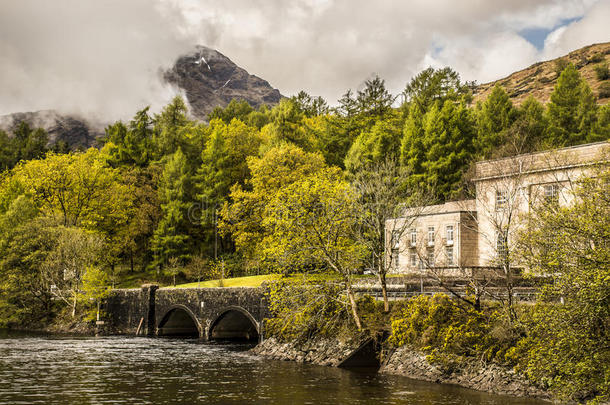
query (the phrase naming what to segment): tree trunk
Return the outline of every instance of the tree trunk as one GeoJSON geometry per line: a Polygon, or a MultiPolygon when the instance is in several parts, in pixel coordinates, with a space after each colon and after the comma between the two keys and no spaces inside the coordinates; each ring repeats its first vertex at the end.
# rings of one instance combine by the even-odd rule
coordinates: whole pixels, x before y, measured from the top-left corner
{"type": "Polygon", "coordinates": [[[77,293],[75,290],[73,293],[73,297],[72,312],[71,314],[74,319],[76,312],[77,297],[77,293]]]}
{"type": "Polygon", "coordinates": [[[352,312],[353,317],[357,327],[358,331],[362,331],[362,327],[360,319],[357,311],[357,307],[354,295],[352,288],[351,283],[346,281],[346,285],[347,293],[349,300],[352,312]]]}
{"type": "Polygon", "coordinates": [[[384,273],[380,271],[378,275],[379,275],[379,279],[382,291],[383,300],[384,304],[384,312],[389,312],[389,304],[387,292],[386,277],[385,273],[384,273]]]}

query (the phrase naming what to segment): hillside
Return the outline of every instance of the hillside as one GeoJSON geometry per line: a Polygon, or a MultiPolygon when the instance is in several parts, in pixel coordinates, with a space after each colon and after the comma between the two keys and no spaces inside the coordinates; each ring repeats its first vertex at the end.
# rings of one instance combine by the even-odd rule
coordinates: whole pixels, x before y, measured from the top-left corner
{"type": "Polygon", "coordinates": [[[10,133],[23,121],[27,122],[32,128],[43,128],[49,134],[49,144],[53,145],[58,142],[66,142],[71,149],[85,149],[94,145],[97,138],[104,134],[103,124],[95,124],[91,121],[81,117],[68,115],[63,115],[53,110],[43,110],[34,112],[21,112],[0,116],[0,129],[10,133]]]}
{"type": "MultiPolygon", "coordinates": [[[[530,94],[538,100],[544,103],[548,102],[557,80],[557,67],[560,59],[573,63],[592,88],[593,92],[598,95],[599,87],[602,82],[597,77],[594,69],[597,64],[605,62],[610,63],[610,42],[599,44],[594,44],[574,51],[562,57],[547,61],[539,62],[523,70],[513,73],[507,77],[493,82],[478,85],[475,91],[474,101],[484,100],[497,82],[504,87],[515,104],[521,104],[530,94]]],[[[606,97],[598,99],[599,104],[609,103],[610,98],[606,97]]]]}

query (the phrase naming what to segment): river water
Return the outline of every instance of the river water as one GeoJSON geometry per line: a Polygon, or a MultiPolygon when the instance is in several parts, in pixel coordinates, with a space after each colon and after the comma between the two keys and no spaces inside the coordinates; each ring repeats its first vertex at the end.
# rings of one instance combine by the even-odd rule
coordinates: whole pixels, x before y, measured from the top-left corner
{"type": "Polygon", "coordinates": [[[249,354],[247,346],[231,344],[205,344],[194,340],[124,337],[104,337],[96,338],[37,335],[0,331],[0,404],[263,404],[465,404],[530,405],[545,403],[540,401],[490,395],[456,387],[415,381],[401,377],[381,375],[370,371],[352,371],[333,368],[268,360],[249,354]]]}

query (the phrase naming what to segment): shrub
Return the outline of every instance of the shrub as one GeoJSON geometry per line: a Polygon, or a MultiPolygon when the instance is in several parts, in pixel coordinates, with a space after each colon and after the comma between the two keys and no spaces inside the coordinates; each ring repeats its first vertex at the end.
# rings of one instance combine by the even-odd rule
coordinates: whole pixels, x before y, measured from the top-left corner
{"type": "Polygon", "coordinates": [[[556,77],[559,77],[563,71],[570,64],[567,60],[563,58],[559,58],[554,62],[554,66],[556,75],[556,77]]]}
{"type": "Polygon", "coordinates": [[[407,301],[401,309],[396,312],[392,320],[392,333],[389,339],[390,343],[395,346],[411,345],[420,349],[430,355],[429,359],[448,366],[460,358],[466,356],[482,357],[487,360],[495,360],[499,362],[504,362],[504,352],[515,344],[514,338],[516,334],[511,332],[512,328],[495,309],[489,309],[487,313],[476,311],[470,307],[462,308],[445,294],[438,294],[432,297],[422,296],[407,301]]]}
{"type": "Polygon", "coordinates": [[[598,90],[598,94],[599,98],[606,98],[610,97],[610,82],[605,82],[601,83],[598,90]]]}
{"type": "Polygon", "coordinates": [[[610,71],[607,61],[606,63],[602,63],[595,66],[595,71],[596,75],[599,80],[607,80],[610,76],[610,71]]]}
{"type": "Polygon", "coordinates": [[[586,61],[589,63],[598,63],[603,61],[604,60],[604,56],[600,53],[595,53],[586,61]]]}

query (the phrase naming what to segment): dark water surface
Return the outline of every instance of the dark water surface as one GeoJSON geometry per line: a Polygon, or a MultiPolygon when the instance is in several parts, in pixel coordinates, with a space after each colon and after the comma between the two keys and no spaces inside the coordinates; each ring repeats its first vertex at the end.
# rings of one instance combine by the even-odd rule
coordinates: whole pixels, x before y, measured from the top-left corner
{"type": "Polygon", "coordinates": [[[379,375],[371,372],[358,372],[325,367],[267,360],[246,353],[247,346],[206,344],[193,340],[178,340],[124,337],[108,337],[94,338],[36,335],[0,331],[0,404],[440,404],[532,405],[545,403],[540,401],[490,395],[450,386],[419,382],[400,377],[379,375]]]}

